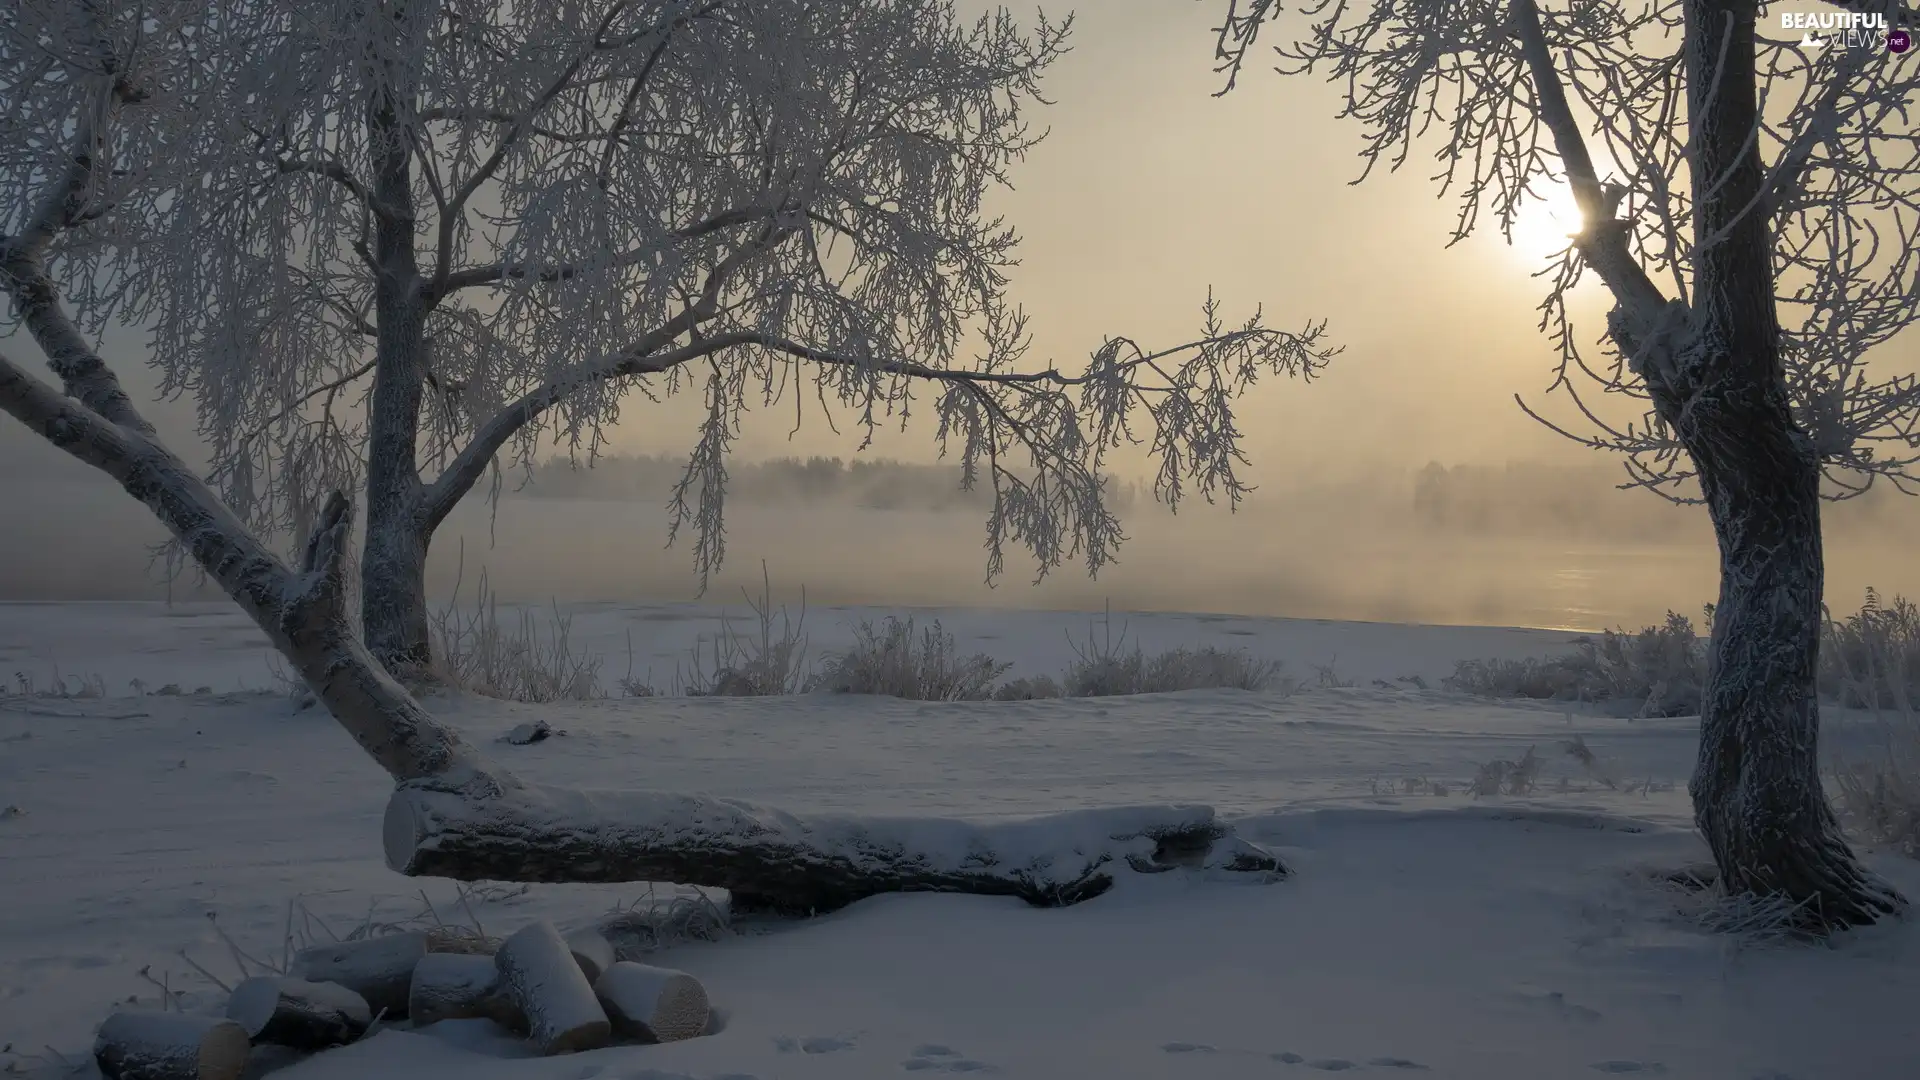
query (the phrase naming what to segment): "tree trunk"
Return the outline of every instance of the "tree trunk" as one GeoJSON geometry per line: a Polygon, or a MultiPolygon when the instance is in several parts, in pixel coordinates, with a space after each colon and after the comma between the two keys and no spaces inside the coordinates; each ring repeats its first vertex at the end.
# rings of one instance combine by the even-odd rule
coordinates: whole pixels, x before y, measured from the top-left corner
{"type": "Polygon", "coordinates": [[[1725,888],[1735,894],[1784,897],[1800,907],[1796,920],[1812,930],[1866,924],[1899,909],[1898,895],[1857,862],[1823,793],[1818,750],[1817,666],[1822,624],[1823,565],[1818,490],[1820,470],[1809,440],[1795,428],[1782,388],[1765,390],[1748,385],[1702,394],[1683,415],[1680,431],[1696,462],[1721,551],[1721,587],[1714,615],[1698,762],[1689,786],[1699,827],[1713,852],[1725,888]]]}
{"type": "Polygon", "coordinates": [[[385,498],[375,498],[371,468],[369,484],[369,518],[361,566],[361,615],[366,647],[389,672],[402,679],[420,678],[430,672],[432,665],[431,638],[425,587],[425,567],[430,538],[417,526],[404,493],[388,490],[385,498]]]}
{"type": "Polygon", "coordinates": [[[1756,140],[1755,6],[1742,0],[1688,0],[1685,10],[1692,182],[1695,194],[1694,299],[1686,337],[1668,361],[1646,372],[1655,406],[1688,450],[1696,466],[1721,553],[1721,584],[1703,700],[1699,759],[1689,787],[1697,819],[1730,893],[1784,898],[1797,906],[1797,920],[1813,929],[1831,929],[1866,923],[1899,908],[1899,896],[1856,861],[1824,796],[1819,776],[1817,671],[1822,622],[1823,565],[1819,507],[1820,462],[1792,415],[1781,362],[1765,169],[1756,140]]]}
{"type": "MultiPolygon", "coordinates": [[[[362,627],[367,648],[395,677],[421,676],[432,662],[425,595],[425,564],[429,539],[417,453],[426,368],[424,326],[428,307],[415,248],[415,229],[409,136],[403,114],[412,83],[404,72],[383,68],[366,115],[375,151],[373,197],[378,209],[374,227],[376,362],[368,422],[366,539],[361,570],[362,627]]],[[[393,17],[405,21],[404,4],[393,17]]]]}

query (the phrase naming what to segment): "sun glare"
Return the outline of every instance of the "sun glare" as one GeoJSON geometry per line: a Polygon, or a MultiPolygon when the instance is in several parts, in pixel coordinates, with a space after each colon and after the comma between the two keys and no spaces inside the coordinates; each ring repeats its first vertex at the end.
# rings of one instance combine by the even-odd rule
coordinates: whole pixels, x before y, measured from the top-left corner
{"type": "Polygon", "coordinates": [[[1580,228],[1582,216],[1570,188],[1563,184],[1556,184],[1521,202],[1513,223],[1509,247],[1514,254],[1532,266],[1552,258],[1570,244],[1570,236],[1580,228]]]}

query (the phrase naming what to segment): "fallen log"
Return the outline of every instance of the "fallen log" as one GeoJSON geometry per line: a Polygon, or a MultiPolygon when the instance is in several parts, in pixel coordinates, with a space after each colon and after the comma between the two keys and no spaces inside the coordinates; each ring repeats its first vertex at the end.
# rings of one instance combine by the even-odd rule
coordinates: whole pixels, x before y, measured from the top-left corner
{"type": "Polygon", "coordinates": [[[105,1080],[238,1080],[245,1069],[250,1051],[249,1036],[239,1024],[224,1018],[161,1011],[130,1010],[113,1013],[99,1026],[94,1047],[94,1057],[105,1080]]]}
{"type": "Polygon", "coordinates": [[[1145,806],[1071,811],[1023,820],[979,823],[948,819],[796,815],[742,801],[694,794],[635,791],[580,791],[544,788],[494,773],[484,794],[429,778],[400,784],[389,799],[383,830],[387,864],[401,873],[459,879],[589,883],[660,881],[729,889],[736,909],[797,913],[824,912],[884,892],[943,891],[1016,896],[1038,906],[1063,906],[1092,898],[1110,889],[1119,866],[1150,873],[1186,866],[1279,878],[1287,872],[1276,856],[1232,835],[1208,806],[1145,806]]]}
{"type": "Polygon", "coordinates": [[[450,953],[430,953],[419,960],[412,974],[408,999],[408,1013],[415,1026],[425,1026],[443,1020],[481,1018],[489,1019],[510,1030],[525,1033],[526,1019],[504,993],[502,979],[495,958],[490,955],[450,953]]]}
{"type": "Polygon", "coordinates": [[[668,1042],[705,1035],[710,1021],[709,999],[701,982],[685,972],[630,962],[612,963],[593,987],[616,1032],[626,1038],[649,1042],[668,1042]]]}
{"type": "Polygon", "coordinates": [[[230,995],[226,1011],[227,1017],[239,1024],[253,1041],[312,1051],[349,1043],[360,1037],[370,1026],[373,1014],[365,998],[338,983],[314,982],[294,977],[260,976],[243,980],[230,995]]]}
{"type": "Polygon", "coordinates": [[[545,1056],[592,1049],[605,1045],[611,1037],[611,1023],[559,932],[550,923],[538,922],[526,926],[504,940],[495,958],[504,994],[527,1019],[529,1041],[545,1056]]]}

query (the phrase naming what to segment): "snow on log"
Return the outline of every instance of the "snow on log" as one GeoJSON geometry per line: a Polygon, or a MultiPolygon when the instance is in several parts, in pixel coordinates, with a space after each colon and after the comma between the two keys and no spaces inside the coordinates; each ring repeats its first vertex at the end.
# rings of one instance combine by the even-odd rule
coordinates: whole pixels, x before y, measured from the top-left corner
{"type": "Polygon", "coordinates": [[[309,981],[336,983],[362,996],[374,1013],[393,1020],[407,1015],[409,992],[415,966],[426,954],[443,952],[456,953],[487,952],[498,946],[495,942],[452,928],[436,928],[326,944],[301,950],[288,969],[291,976],[309,981]]]}
{"type": "Polygon", "coordinates": [[[95,1059],[105,1080],[238,1080],[246,1066],[251,1046],[246,1031],[238,1024],[225,1018],[159,1011],[132,1010],[113,1013],[99,1027],[94,1047],[95,1059]]]}
{"type": "Polygon", "coordinates": [[[293,977],[261,976],[243,980],[231,993],[226,1010],[228,1018],[239,1024],[254,1042],[264,1042],[302,1050],[318,1050],[354,1041],[368,1029],[373,1014],[366,1000],[359,993],[333,982],[313,982],[293,977]]]}
{"type": "Polygon", "coordinates": [[[564,939],[573,957],[589,983],[595,982],[616,961],[615,948],[608,938],[595,927],[587,927],[564,934],[564,939]]]}
{"type": "Polygon", "coordinates": [[[1287,872],[1276,856],[1232,835],[1208,806],[1144,806],[1071,811],[1031,819],[983,823],[931,818],[804,817],[742,801],[692,794],[627,791],[602,792],[551,789],[497,776],[499,793],[479,798],[426,780],[401,783],[390,798],[384,821],[384,847],[389,866],[402,873],[459,879],[589,883],[663,881],[729,889],[737,910],[756,908],[805,913],[831,910],[876,893],[904,891],[950,891],[1019,896],[1038,906],[1060,906],[1092,898],[1111,888],[1119,865],[1149,872],[1187,865],[1279,877],[1287,872]]]}
{"type": "Polygon", "coordinates": [[[667,1042],[699,1036],[707,1031],[710,1014],[708,997],[700,981],[685,972],[630,962],[612,963],[593,987],[616,1032],[624,1037],[650,1042],[667,1042]]]}
{"type": "Polygon", "coordinates": [[[546,1056],[603,1047],[611,1037],[611,1024],[565,941],[551,923],[539,922],[528,925],[506,939],[495,957],[504,993],[527,1019],[530,1041],[546,1056]]]}
{"type": "Polygon", "coordinates": [[[423,1026],[449,1019],[487,1018],[511,1030],[525,1031],[525,1019],[503,992],[500,973],[493,955],[453,953],[430,953],[420,959],[412,973],[407,1013],[415,1026],[423,1026]]]}

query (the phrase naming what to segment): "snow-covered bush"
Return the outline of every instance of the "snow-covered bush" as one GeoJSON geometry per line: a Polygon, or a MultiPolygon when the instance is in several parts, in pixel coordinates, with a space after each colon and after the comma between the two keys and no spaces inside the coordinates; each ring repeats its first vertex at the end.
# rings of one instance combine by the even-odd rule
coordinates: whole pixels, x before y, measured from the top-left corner
{"type": "Polygon", "coordinates": [[[1614,629],[1576,640],[1574,653],[1554,657],[1460,661],[1445,683],[1449,688],[1485,697],[1546,699],[1628,704],[1643,716],[1678,716],[1698,713],[1705,672],[1706,644],[1686,617],[1670,611],[1664,624],[1646,627],[1636,634],[1614,629]]]}
{"type": "Polygon", "coordinates": [[[458,583],[448,605],[434,614],[430,627],[433,649],[431,674],[440,683],[484,696],[529,703],[595,699],[605,696],[599,682],[600,657],[574,654],[570,644],[571,618],[554,605],[551,623],[543,630],[541,618],[523,608],[510,621],[502,622],[497,601],[483,569],[478,582],[474,607],[469,611],[460,607],[458,583]]]}
{"type": "Polygon", "coordinates": [[[832,692],[885,695],[912,700],[963,701],[988,699],[993,693],[993,681],[1013,666],[981,653],[963,657],[957,652],[956,639],[936,620],[916,636],[914,619],[888,616],[879,628],[864,618],[854,628],[855,642],[849,649],[830,657],[817,685],[832,692]]]}
{"type": "Polygon", "coordinates": [[[1920,858],[1920,726],[1910,716],[1888,725],[1887,737],[1880,751],[1867,759],[1849,762],[1833,770],[1831,794],[1837,811],[1849,829],[1875,843],[1881,844],[1914,858],[1920,858]]]}
{"type": "Polygon", "coordinates": [[[1831,788],[1836,808],[1847,825],[1865,839],[1920,858],[1920,684],[1920,609],[1901,596],[1885,602],[1870,588],[1860,611],[1841,620],[1829,620],[1822,651],[1821,684],[1823,695],[1838,705],[1873,710],[1881,729],[1880,745],[1872,754],[1842,763],[1834,770],[1831,788]]]}
{"type": "Polygon", "coordinates": [[[1062,687],[1053,677],[1042,674],[1034,676],[1024,676],[1007,681],[994,690],[992,698],[999,701],[1015,701],[1053,699],[1064,696],[1062,687]]]}
{"type": "Polygon", "coordinates": [[[798,618],[790,617],[786,607],[773,607],[770,578],[763,560],[763,589],[758,598],[742,591],[757,623],[754,632],[737,634],[730,619],[722,614],[719,630],[708,643],[705,653],[696,645],[687,668],[675,679],[681,691],[690,696],[728,697],[785,695],[803,693],[815,687],[817,676],[806,660],[807,639],[804,633],[806,605],[803,587],[798,618]]]}
{"type": "Polygon", "coordinates": [[[1829,620],[1822,645],[1820,677],[1821,696],[1849,708],[1895,709],[1911,715],[1920,703],[1920,608],[1900,595],[1884,602],[1876,590],[1868,587],[1861,610],[1840,620],[1829,620]]]}

